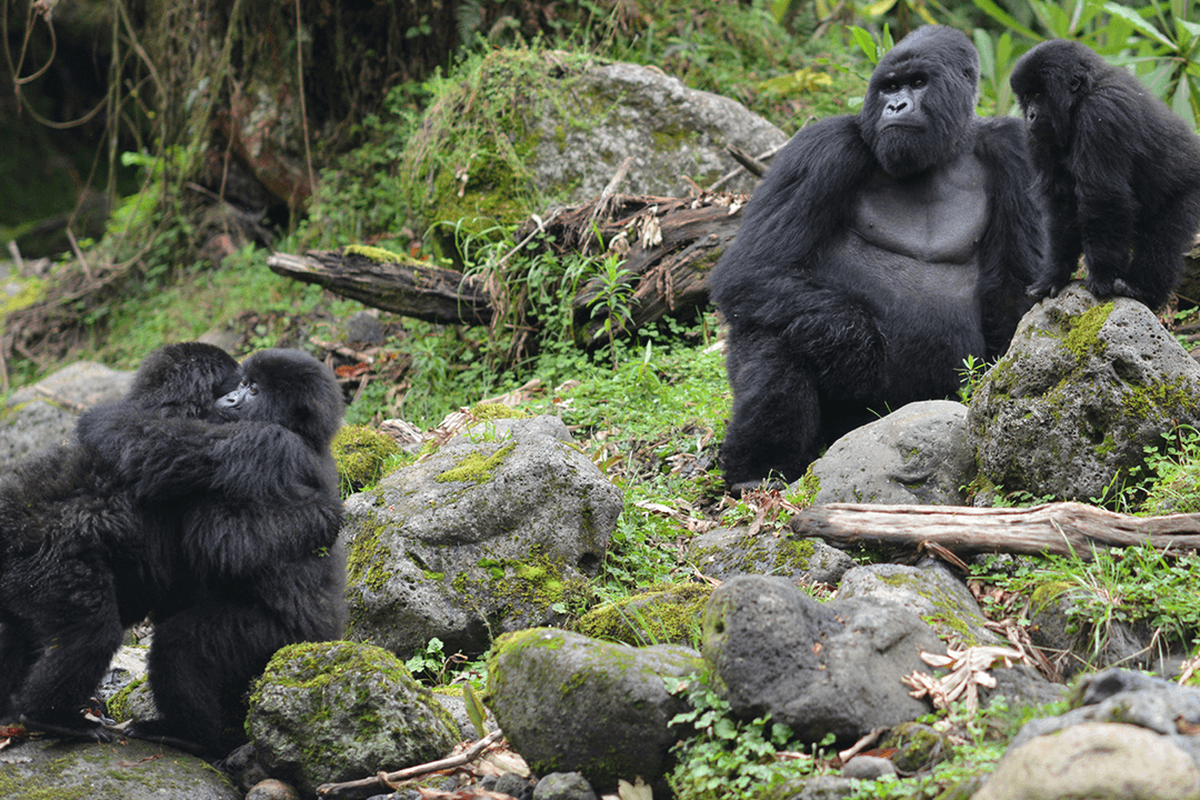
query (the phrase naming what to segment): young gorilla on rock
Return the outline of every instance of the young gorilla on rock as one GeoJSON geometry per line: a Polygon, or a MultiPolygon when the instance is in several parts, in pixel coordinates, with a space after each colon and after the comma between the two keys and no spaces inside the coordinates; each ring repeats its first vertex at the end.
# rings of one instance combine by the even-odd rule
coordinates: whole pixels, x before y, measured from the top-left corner
{"type": "Polygon", "coordinates": [[[134,726],[128,733],[207,754],[221,754],[221,711],[239,707],[250,681],[262,671],[274,651],[290,643],[339,639],[345,623],[344,560],[336,544],[343,512],[330,444],[341,423],[345,406],[341,390],[330,370],[311,356],[297,350],[265,350],[244,360],[239,388],[219,399],[213,409],[223,425],[184,420],[128,418],[107,408],[88,413],[79,421],[77,436],[116,465],[118,476],[131,482],[134,498],[149,507],[170,504],[181,509],[179,539],[182,560],[189,572],[186,606],[157,621],[149,658],[150,680],[160,718],[134,726]]]}
{"type": "Polygon", "coordinates": [[[1164,304],[1179,284],[1185,269],[1183,254],[1190,246],[1200,222],[1200,138],[1132,73],[1108,62],[1079,42],[1055,39],[1036,45],[1017,62],[1009,80],[1026,117],[1033,157],[1050,210],[1050,270],[1031,290],[1037,295],[1056,294],[1071,280],[1082,251],[1088,270],[1087,289],[1099,298],[1115,294],[1137,299],[1154,309],[1164,304]]]}
{"type": "Polygon", "coordinates": [[[1029,196],[1034,177],[1020,120],[1004,118],[979,119],[974,112],[979,70],[978,54],[964,34],[949,28],[930,26],[913,31],[882,59],[872,75],[861,113],[818,121],[800,130],[785,147],[754,194],[736,238],[710,276],[711,294],[728,322],[727,372],[734,394],[733,414],[721,450],[721,463],[731,489],[738,491],[770,477],[797,480],[824,446],[847,431],[908,402],[953,395],[960,384],[959,371],[967,355],[991,358],[1003,352],[1027,303],[1026,289],[1041,268],[1041,211],[1029,196]]]}
{"type": "MultiPolygon", "coordinates": [[[[141,508],[111,466],[91,448],[66,443],[27,457],[0,481],[0,720],[22,718],[29,727],[63,735],[107,739],[104,729],[84,722],[79,712],[105,672],[127,626],[142,620],[151,609],[168,605],[179,580],[178,535],[147,535],[148,530],[166,525],[176,511],[170,503],[141,508]]],[[[200,418],[210,410],[215,399],[235,387],[239,375],[237,362],[219,348],[193,342],[167,345],[145,358],[125,399],[111,406],[112,414],[132,419],[200,418]]]]}

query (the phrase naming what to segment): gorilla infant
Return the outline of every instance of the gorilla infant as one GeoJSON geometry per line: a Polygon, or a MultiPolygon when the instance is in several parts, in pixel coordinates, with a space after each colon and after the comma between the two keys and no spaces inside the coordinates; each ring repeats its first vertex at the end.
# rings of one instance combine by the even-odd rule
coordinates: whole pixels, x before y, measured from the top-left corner
{"type": "Polygon", "coordinates": [[[149,656],[150,681],[160,718],[131,727],[129,734],[209,755],[225,753],[221,737],[222,712],[241,710],[245,691],[276,650],[290,643],[339,639],[345,623],[344,558],[336,542],[343,515],[337,471],[329,446],[342,421],[345,400],[331,370],[299,350],[264,350],[242,362],[239,387],[217,400],[213,411],[223,424],[181,419],[130,418],[118,408],[96,408],[79,419],[77,437],[111,463],[143,509],[168,505],[178,512],[172,522],[149,534],[177,538],[187,577],[176,584],[169,614],[155,617],[155,633],[149,656]]]}
{"type": "Polygon", "coordinates": [[[1041,272],[1042,212],[1029,196],[1034,177],[1020,120],[1007,118],[979,119],[974,112],[979,70],[978,54],[962,32],[931,25],[909,34],[882,59],[873,73],[861,113],[818,121],[800,130],[784,148],[749,202],[737,237],[710,275],[711,294],[728,322],[727,371],[734,395],[733,412],[720,453],[727,482],[735,492],[769,478],[797,480],[824,445],[851,429],[911,401],[952,396],[960,384],[959,371],[966,356],[993,358],[1005,350],[1021,314],[1029,307],[1025,289],[1041,272]]]}
{"type": "Polygon", "coordinates": [[[1138,299],[1154,310],[1165,303],[1179,284],[1185,268],[1183,255],[1192,243],[1200,221],[1200,138],[1129,71],[1112,65],[1080,43],[1063,39],[1040,43],[1018,60],[1009,81],[1026,116],[1034,162],[1050,209],[1050,254],[1047,274],[1031,290],[1037,295],[1055,294],[1069,282],[1082,252],[1088,269],[1087,289],[1098,298],[1115,294],[1138,299]]]}

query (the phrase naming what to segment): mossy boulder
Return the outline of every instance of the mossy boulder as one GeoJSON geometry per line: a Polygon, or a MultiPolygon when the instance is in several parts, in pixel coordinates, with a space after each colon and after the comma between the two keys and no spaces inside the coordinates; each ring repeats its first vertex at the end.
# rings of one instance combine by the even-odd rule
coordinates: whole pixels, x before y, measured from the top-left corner
{"type": "Polygon", "coordinates": [[[749,526],[743,525],[732,528],[716,528],[696,536],[689,544],[688,557],[704,575],[723,581],[736,575],[753,574],[766,574],[787,578],[797,583],[802,581],[837,585],[846,571],[856,564],[852,557],[817,538],[797,536],[786,530],[778,533],[762,531],[753,534],[749,526]]]}
{"type": "Polygon", "coordinates": [[[1007,491],[1026,491],[1034,496],[1083,501],[1102,496],[1125,470],[1144,464],[1146,447],[1157,447],[1174,425],[1200,425],[1200,365],[1167,333],[1147,306],[1122,296],[1101,303],[1076,282],[1056,298],[1043,300],[1021,321],[1006,355],[988,372],[973,395],[968,414],[968,436],[983,478],[1007,491]]]}
{"type": "Polygon", "coordinates": [[[383,468],[388,459],[401,453],[401,448],[391,437],[367,426],[357,425],[345,425],[339,430],[332,443],[331,449],[339,470],[344,492],[358,491],[365,486],[376,482],[382,475],[383,468]]]}
{"type": "Polygon", "coordinates": [[[313,796],[320,784],[369,777],[381,769],[394,770],[445,757],[459,740],[458,729],[448,713],[392,653],[377,647],[343,642],[291,644],[276,653],[253,688],[246,727],[260,763],[269,775],[296,785],[305,796],[313,796]]]}
{"type": "Polygon", "coordinates": [[[671,718],[689,708],[682,697],[669,693],[665,677],[682,677],[699,671],[703,665],[698,652],[671,644],[641,648],[601,641],[559,629],[539,628],[505,634],[496,640],[489,654],[487,702],[513,748],[522,755],[536,774],[578,771],[599,791],[615,790],[619,778],[633,782],[637,775],[656,788],[655,797],[665,790],[664,779],[670,769],[669,751],[679,736],[669,726],[671,718]]]}
{"type": "Polygon", "coordinates": [[[0,798],[19,800],[160,800],[164,798],[187,798],[191,800],[242,800],[244,793],[235,787],[227,776],[199,758],[152,743],[134,739],[106,744],[70,742],[51,739],[29,741],[5,749],[0,758],[0,798]]]}
{"type": "MultiPolygon", "coordinates": [[[[664,196],[687,195],[689,178],[704,186],[738,167],[725,148],[728,143],[756,155],[787,141],[785,133],[731,99],[692,89],[658,70],[631,64],[606,64],[587,54],[521,48],[494,50],[483,58],[470,60],[440,86],[439,94],[427,110],[420,132],[406,141],[398,168],[408,206],[430,216],[423,223],[453,222],[432,231],[447,251],[456,247],[452,237],[477,235],[496,225],[515,224],[551,204],[580,202],[597,197],[627,157],[633,159],[619,191],[664,196]]],[[[748,191],[754,179],[744,176],[724,188],[748,191]]]]}
{"type": "Polygon", "coordinates": [[[408,659],[436,636],[448,651],[484,652],[495,634],[565,620],[567,607],[599,568],[622,506],[622,492],[576,447],[556,435],[563,424],[545,425],[542,417],[525,420],[499,419],[491,429],[476,428],[414,464],[386,476],[372,492],[354,495],[346,501],[347,520],[341,535],[348,551],[349,639],[374,642],[408,659]]]}
{"type": "Polygon", "coordinates": [[[575,622],[574,630],[589,637],[616,641],[637,646],[642,646],[667,643],[693,645],[699,641],[701,622],[705,605],[713,589],[709,584],[691,583],[658,586],[625,598],[593,608],[575,622]]]}

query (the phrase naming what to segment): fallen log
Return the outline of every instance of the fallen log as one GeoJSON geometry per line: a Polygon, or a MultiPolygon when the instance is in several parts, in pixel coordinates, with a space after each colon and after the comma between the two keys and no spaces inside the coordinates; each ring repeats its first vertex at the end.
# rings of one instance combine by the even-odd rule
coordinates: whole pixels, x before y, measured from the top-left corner
{"type": "Polygon", "coordinates": [[[790,527],[797,535],[818,537],[841,547],[871,543],[916,548],[930,543],[960,555],[992,552],[1001,553],[1075,555],[1089,561],[1095,547],[1127,547],[1148,544],[1160,550],[1200,550],[1200,514],[1183,514],[1155,517],[1134,517],[1075,502],[1061,502],[1026,508],[984,508],[912,505],[829,504],[809,507],[792,516],[790,527]]]}
{"type": "Polygon", "coordinates": [[[395,255],[378,248],[349,248],[333,250],[309,251],[305,256],[275,252],[266,260],[270,269],[280,275],[320,286],[373,307],[438,324],[489,324],[495,311],[482,281],[468,277],[457,271],[439,268],[419,260],[395,255]]]}
{"type": "MultiPolygon", "coordinates": [[[[617,335],[669,315],[684,313],[707,303],[707,274],[733,238],[740,223],[744,196],[716,195],[692,199],[606,194],[593,202],[554,210],[544,219],[531,217],[517,232],[522,245],[537,241],[557,254],[598,255],[608,251],[622,255],[623,283],[629,287],[628,317],[618,321],[617,335]]],[[[497,324],[497,317],[524,337],[538,337],[535,308],[500,309],[515,293],[505,293],[505,301],[498,300],[492,289],[508,282],[519,284],[524,276],[506,276],[512,252],[493,265],[493,273],[472,276],[374,248],[354,246],[297,255],[277,252],[268,257],[268,266],[278,274],[320,286],[373,307],[440,324],[497,324]]],[[[598,304],[609,289],[602,277],[593,277],[577,289],[572,300],[576,344],[589,347],[603,343],[605,314],[598,304]]]]}

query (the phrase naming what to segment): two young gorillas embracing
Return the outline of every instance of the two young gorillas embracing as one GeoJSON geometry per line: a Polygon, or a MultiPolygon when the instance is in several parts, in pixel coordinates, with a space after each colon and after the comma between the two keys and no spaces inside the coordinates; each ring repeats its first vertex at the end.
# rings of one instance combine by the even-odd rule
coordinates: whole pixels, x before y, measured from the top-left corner
{"type": "Polygon", "coordinates": [[[221,754],[221,709],[236,707],[250,682],[278,648],[293,642],[338,639],[344,624],[344,564],[335,544],[342,517],[336,470],[329,448],[345,410],[341,391],[329,369],[301,351],[269,350],[253,354],[240,366],[220,350],[194,342],[166,346],[145,359],[125,400],[87,412],[76,426],[77,441],[28,458],[0,486],[0,719],[24,719],[33,729],[105,740],[107,731],[84,722],[79,711],[105,671],[125,627],[153,612],[156,631],[148,663],[159,719],[131,728],[130,735],[162,741],[209,755],[221,754]]]}

